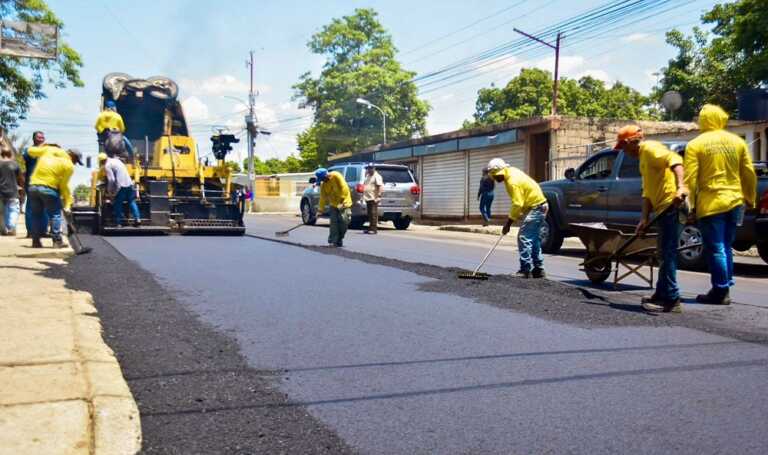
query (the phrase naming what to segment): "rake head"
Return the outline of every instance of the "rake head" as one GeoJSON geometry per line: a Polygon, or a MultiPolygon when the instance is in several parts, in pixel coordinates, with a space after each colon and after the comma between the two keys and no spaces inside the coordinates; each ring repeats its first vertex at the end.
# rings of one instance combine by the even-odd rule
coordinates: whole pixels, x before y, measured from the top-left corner
{"type": "Polygon", "coordinates": [[[278,237],[288,237],[289,235],[289,231],[277,231],[276,233],[275,231],[275,236],[278,237]]]}
{"type": "Polygon", "coordinates": [[[474,273],[470,272],[461,272],[456,275],[460,279],[483,280],[487,280],[490,276],[489,274],[481,272],[474,273]]]}

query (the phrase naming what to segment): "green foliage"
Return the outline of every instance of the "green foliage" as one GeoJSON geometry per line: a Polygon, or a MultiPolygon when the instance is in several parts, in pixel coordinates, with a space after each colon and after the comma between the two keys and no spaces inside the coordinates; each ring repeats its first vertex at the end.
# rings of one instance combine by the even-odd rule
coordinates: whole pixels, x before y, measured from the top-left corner
{"type": "Polygon", "coordinates": [[[239,163],[234,161],[226,161],[225,164],[230,170],[230,172],[234,173],[238,173],[242,172],[242,170],[239,163]]]}
{"type": "Polygon", "coordinates": [[[678,30],[667,32],[667,43],[677,49],[677,55],[669,61],[667,66],[661,69],[662,77],[652,94],[652,99],[659,99],[667,90],[677,90],[682,94],[684,102],[682,108],[673,114],[675,119],[692,120],[698,113],[703,104],[712,103],[720,105],[729,112],[737,108],[737,90],[744,88],[753,88],[768,84],[768,12],[764,0],[740,0],[732,3],[719,4],[702,16],[703,23],[713,24],[712,34],[695,27],[692,36],[686,36],[678,30]]]}
{"type": "MultiPolygon", "coordinates": [[[[551,111],[553,81],[551,73],[542,69],[529,68],[524,69],[503,88],[490,87],[479,90],[473,122],[464,122],[464,128],[505,122],[519,119],[549,115],[551,111]]],[[[635,90],[619,82],[607,88],[604,82],[589,76],[575,80],[561,77],[559,90],[558,113],[562,115],[608,118],[650,119],[655,117],[655,113],[648,104],[648,99],[635,90]]]]}
{"type": "Polygon", "coordinates": [[[85,201],[89,200],[91,190],[90,186],[83,184],[79,184],[74,188],[73,196],[76,201],[85,201]]]}
{"type": "MultiPolygon", "coordinates": [[[[273,158],[263,161],[258,157],[254,156],[254,175],[267,175],[287,173],[295,173],[313,171],[314,167],[303,160],[291,154],[284,160],[273,158]]],[[[246,157],[243,162],[243,170],[247,172],[249,165],[249,161],[246,157]]]]}
{"type": "MultiPolygon", "coordinates": [[[[0,56],[0,125],[9,129],[17,127],[19,120],[25,119],[32,101],[46,97],[43,90],[45,84],[49,84],[56,88],[63,88],[69,84],[81,88],[84,84],[80,78],[79,69],[82,65],[82,60],[79,54],[64,42],[60,40],[57,60],[45,60],[0,56]]],[[[10,1],[2,0],[0,4],[0,19],[19,20],[29,22],[51,24],[63,29],[63,23],[49,8],[44,0],[22,0],[10,1]]]]}
{"type": "Polygon", "coordinates": [[[357,150],[382,142],[382,118],[378,111],[356,103],[356,99],[361,97],[380,107],[386,113],[387,137],[389,142],[411,138],[415,133],[425,134],[429,104],[417,98],[417,89],[412,80],[416,73],[404,70],[395,58],[396,50],[389,35],[377,19],[377,13],[371,9],[357,9],[353,15],[334,19],[311,38],[307,46],[314,53],[325,57],[326,61],[320,74],[315,78],[309,72],[302,75],[299,82],[294,86],[295,98],[301,100],[301,106],[314,109],[314,121],[312,126],[297,136],[302,159],[309,168],[325,164],[329,154],[357,150]]]}

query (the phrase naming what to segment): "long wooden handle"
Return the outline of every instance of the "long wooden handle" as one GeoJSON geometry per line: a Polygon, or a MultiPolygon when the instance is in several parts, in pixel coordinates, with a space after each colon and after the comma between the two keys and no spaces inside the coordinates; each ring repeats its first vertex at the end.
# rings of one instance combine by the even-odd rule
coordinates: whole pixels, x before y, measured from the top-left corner
{"type": "MultiPolygon", "coordinates": [[[[625,241],[613,255],[613,257],[620,256],[627,247],[639,237],[643,233],[637,233],[637,232],[625,241]]],[[[654,215],[645,228],[647,229],[654,225],[661,217],[665,215],[671,210],[675,208],[675,204],[671,204],[671,205],[661,212],[654,215]]]]}
{"type": "Polygon", "coordinates": [[[476,275],[478,271],[479,271],[496,248],[504,236],[505,234],[502,233],[497,240],[493,246],[485,256],[482,261],[473,272],[473,275],[476,275]]]}

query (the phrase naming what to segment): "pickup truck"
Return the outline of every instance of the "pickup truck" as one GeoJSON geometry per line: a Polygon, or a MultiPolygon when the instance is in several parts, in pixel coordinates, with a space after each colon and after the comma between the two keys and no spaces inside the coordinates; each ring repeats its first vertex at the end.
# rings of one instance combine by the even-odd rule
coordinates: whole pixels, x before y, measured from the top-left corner
{"type": "MultiPolygon", "coordinates": [[[[550,207],[547,221],[542,231],[542,249],[549,253],[556,253],[561,248],[564,238],[573,236],[568,223],[604,222],[609,225],[635,226],[641,217],[641,182],[638,160],[616,150],[605,149],[586,159],[578,168],[565,170],[565,179],[545,182],[541,185],[550,207]]],[[[768,263],[768,175],[765,162],[756,162],[755,167],[758,178],[758,208],[746,212],[743,225],[739,227],[733,247],[739,251],[745,251],[756,245],[762,259],[768,263]]],[[[680,251],[679,262],[682,268],[700,268],[705,265],[701,247],[680,251]]],[[[680,247],[701,244],[701,233],[694,223],[684,226],[680,241],[680,247]]],[[[685,143],[665,143],[672,150],[684,156],[685,143]]]]}

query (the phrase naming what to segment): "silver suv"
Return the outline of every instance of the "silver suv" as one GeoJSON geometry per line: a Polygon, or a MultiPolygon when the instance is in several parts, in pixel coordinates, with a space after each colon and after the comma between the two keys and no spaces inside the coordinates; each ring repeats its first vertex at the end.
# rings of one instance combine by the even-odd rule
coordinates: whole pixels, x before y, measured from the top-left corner
{"type": "MultiPolygon", "coordinates": [[[[404,230],[408,228],[413,218],[418,214],[419,204],[420,188],[408,167],[403,165],[389,164],[376,164],[375,168],[382,177],[384,189],[379,207],[379,220],[384,221],[392,221],[398,230],[404,230]]],[[[352,198],[352,216],[350,227],[354,229],[360,229],[367,220],[367,208],[363,197],[366,163],[349,163],[330,167],[328,171],[336,171],[342,174],[349,186],[352,198]]],[[[313,177],[308,181],[313,184],[303,192],[300,204],[302,220],[305,224],[311,225],[315,224],[318,216],[317,204],[319,203],[319,187],[313,177]]],[[[322,213],[328,213],[325,207],[322,213]]]]}

